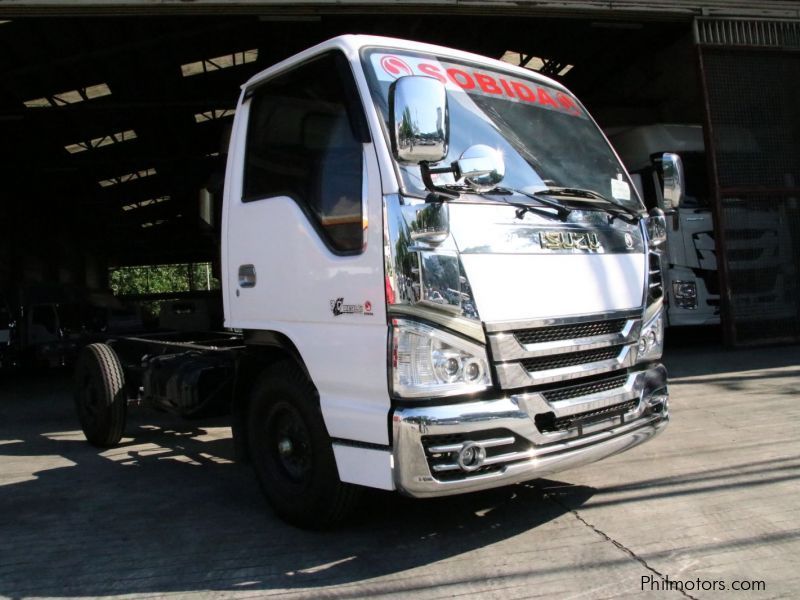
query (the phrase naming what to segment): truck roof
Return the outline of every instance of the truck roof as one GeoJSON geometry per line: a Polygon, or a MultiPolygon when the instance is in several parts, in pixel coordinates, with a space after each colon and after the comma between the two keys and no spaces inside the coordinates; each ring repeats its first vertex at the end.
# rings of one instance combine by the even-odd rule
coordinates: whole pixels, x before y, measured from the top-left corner
{"type": "Polygon", "coordinates": [[[436,54],[452,58],[474,62],[511,72],[547,85],[563,91],[568,91],[562,84],[550,78],[528,69],[495,59],[472,53],[436,45],[390,37],[366,35],[347,34],[335,37],[320,43],[271,66],[263,71],[255,75],[240,87],[245,89],[286,69],[295,64],[332,49],[341,49],[350,60],[358,60],[358,53],[362,48],[370,46],[385,47],[436,54]]]}

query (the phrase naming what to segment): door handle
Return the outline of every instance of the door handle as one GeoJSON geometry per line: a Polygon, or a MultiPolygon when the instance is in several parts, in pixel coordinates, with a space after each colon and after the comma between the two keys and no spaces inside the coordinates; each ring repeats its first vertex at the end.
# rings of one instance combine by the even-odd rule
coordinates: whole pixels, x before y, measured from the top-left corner
{"type": "Polygon", "coordinates": [[[252,264],[246,264],[244,265],[240,265],[238,269],[238,283],[241,288],[254,288],[257,280],[255,266],[252,264]]]}

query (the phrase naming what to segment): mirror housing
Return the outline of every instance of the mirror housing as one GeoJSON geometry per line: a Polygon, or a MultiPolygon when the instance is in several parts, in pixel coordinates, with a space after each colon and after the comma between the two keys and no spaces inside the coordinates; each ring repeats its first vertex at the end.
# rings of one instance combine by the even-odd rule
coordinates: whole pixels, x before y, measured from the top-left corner
{"type": "Polygon", "coordinates": [[[677,154],[671,153],[664,153],[662,156],[662,168],[664,185],[663,194],[664,208],[668,210],[674,210],[678,208],[682,200],[684,185],[684,171],[681,157],[677,154]]]}
{"type": "Polygon", "coordinates": [[[389,114],[392,151],[396,159],[401,163],[416,164],[422,162],[437,163],[447,156],[449,141],[449,114],[445,86],[438,80],[432,77],[411,75],[399,78],[391,86],[389,92],[389,114]]]}
{"type": "Polygon", "coordinates": [[[649,247],[653,249],[660,247],[667,241],[667,232],[666,219],[662,210],[658,208],[653,208],[649,211],[649,215],[645,221],[647,230],[649,247]]]}

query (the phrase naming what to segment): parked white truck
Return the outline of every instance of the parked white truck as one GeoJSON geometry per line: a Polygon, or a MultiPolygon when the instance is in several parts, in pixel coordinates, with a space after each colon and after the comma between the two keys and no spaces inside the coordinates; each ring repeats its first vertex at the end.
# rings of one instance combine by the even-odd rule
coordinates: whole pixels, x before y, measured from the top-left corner
{"type": "MultiPolygon", "coordinates": [[[[712,211],[711,179],[708,174],[703,130],[701,125],[655,124],[643,126],[617,128],[608,131],[609,138],[630,173],[646,205],[663,209],[667,218],[667,249],[665,255],[666,312],[670,326],[716,325],[720,323],[720,289],[714,221],[712,211]],[[680,196],[664,190],[666,172],[667,188],[682,187],[680,196]]],[[[751,203],[738,206],[736,201],[728,199],[726,216],[728,271],[734,285],[734,316],[740,320],[794,317],[795,309],[787,286],[792,279],[786,267],[792,264],[785,221],[777,212],[766,209],[754,210],[751,203]]],[[[743,164],[760,150],[752,135],[740,128],[728,127],[717,131],[718,141],[723,151],[740,156],[743,164]]]]}
{"type": "Polygon", "coordinates": [[[560,84],[519,67],[446,48],[380,37],[341,36],[321,44],[265,70],[243,86],[233,126],[225,180],[221,254],[226,332],[120,338],[86,348],[76,369],[76,404],[86,439],[98,446],[115,445],[122,437],[129,400],[191,417],[219,406],[232,410],[236,455],[250,460],[266,497],[281,517],[300,526],[317,527],[334,523],[347,513],[362,485],[423,497],[461,493],[533,479],[625,451],[653,437],[669,422],[666,370],[658,362],[664,344],[659,246],[665,239],[663,215],[648,216],[616,154],[579,101],[560,84]]]}

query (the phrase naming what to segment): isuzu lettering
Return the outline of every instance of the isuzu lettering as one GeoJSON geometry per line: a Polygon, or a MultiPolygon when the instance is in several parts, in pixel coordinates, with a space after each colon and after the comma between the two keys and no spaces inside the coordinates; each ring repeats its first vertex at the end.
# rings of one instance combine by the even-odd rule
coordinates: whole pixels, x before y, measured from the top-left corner
{"type": "Polygon", "coordinates": [[[76,369],[76,404],[87,440],[98,446],[115,445],[122,435],[129,401],[188,416],[230,408],[236,456],[251,462],[266,497],[282,519],[307,528],[331,525],[348,513],[363,486],[425,497],[462,493],[529,480],[610,456],[649,440],[668,424],[668,381],[660,359],[663,343],[661,248],[665,238],[663,213],[648,215],[620,161],[581,103],[559,83],[511,64],[441,47],[380,37],[339,36],[260,72],[242,87],[228,152],[221,231],[221,266],[226,332],[162,333],[116,339],[86,347],[76,369]]]}

